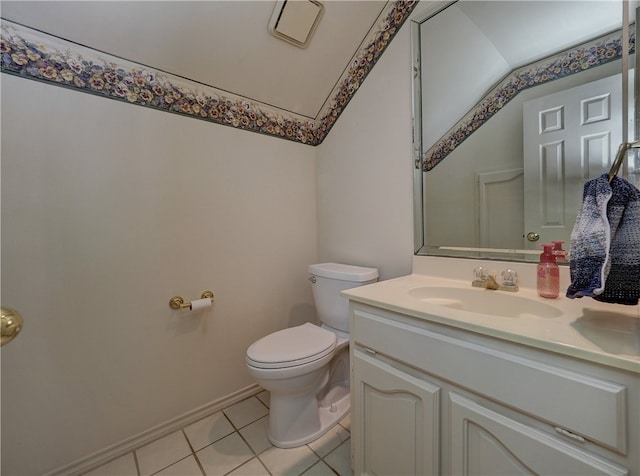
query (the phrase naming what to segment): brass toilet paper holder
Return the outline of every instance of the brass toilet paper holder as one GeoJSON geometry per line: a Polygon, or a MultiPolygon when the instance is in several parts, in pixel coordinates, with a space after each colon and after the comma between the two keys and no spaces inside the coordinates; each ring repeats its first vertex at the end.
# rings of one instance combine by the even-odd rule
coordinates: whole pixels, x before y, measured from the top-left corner
{"type": "MultiPolygon", "coordinates": [[[[173,296],[169,302],[169,306],[173,309],[180,309],[191,308],[191,301],[186,301],[180,296],[173,296]]],[[[214,301],[214,295],[212,291],[205,290],[201,295],[201,299],[210,299],[213,304],[214,301]]]]}

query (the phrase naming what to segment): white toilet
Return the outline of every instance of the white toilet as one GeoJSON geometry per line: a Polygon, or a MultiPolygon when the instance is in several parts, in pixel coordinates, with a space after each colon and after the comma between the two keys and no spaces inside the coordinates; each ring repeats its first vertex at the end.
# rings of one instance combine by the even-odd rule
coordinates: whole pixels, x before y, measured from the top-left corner
{"type": "Polygon", "coordinates": [[[269,440],[277,447],[290,448],[303,445],[320,437],[339,422],[350,410],[349,322],[349,307],[347,299],[339,295],[340,291],[376,282],[378,277],[378,269],[331,263],[309,265],[310,279],[317,311],[321,326],[309,323],[275,332],[260,339],[248,347],[246,359],[249,371],[258,384],[270,392],[269,440]]]}

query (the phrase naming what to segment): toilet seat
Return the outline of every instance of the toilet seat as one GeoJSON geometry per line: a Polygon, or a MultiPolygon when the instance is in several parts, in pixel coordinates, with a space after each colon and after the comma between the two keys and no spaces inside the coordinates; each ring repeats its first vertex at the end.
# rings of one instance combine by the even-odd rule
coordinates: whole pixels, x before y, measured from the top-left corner
{"type": "Polygon", "coordinates": [[[266,336],[253,343],[247,350],[247,364],[257,368],[270,369],[279,369],[300,366],[315,361],[333,353],[336,347],[337,339],[335,334],[310,323],[308,323],[295,327],[281,330],[266,336]]]}

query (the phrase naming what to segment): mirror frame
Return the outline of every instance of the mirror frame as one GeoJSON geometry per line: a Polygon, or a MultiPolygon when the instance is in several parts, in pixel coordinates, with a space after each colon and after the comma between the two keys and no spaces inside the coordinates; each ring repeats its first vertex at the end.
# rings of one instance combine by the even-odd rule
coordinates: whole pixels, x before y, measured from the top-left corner
{"type": "MultiPolygon", "coordinates": [[[[443,249],[439,246],[430,246],[425,239],[425,229],[426,211],[424,207],[424,175],[426,171],[422,137],[422,98],[421,87],[422,75],[421,52],[421,24],[460,0],[449,0],[435,3],[411,18],[411,41],[412,87],[412,115],[413,187],[414,209],[414,255],[425,256],[438,256],[513,261],[532,261],[532,254],[536,257],[541,253],[537,250],[498,250],[475,248],[443,249]]],[[[635,26],[633,47],[610,61],[622,60],[623,84],[625,83],[629,72],[628,56],[635,53],[635,39],[638,35],[640,16],[640,7],[637,7],[634,16],[635,26]]],[[[640,137],[640,75],[636,73],[634,86],[635,138],[640,137]]],[[[618,30],[621,44],[629,44],[629,37],[623,23],[629,24],[629,19],[622,15],[623,28],[618,30]]],[[[525,66],[510,72],[484,95],[483,100],[490,95],[492,91],[525,66]]],[[[436,143],[440,142],[465,120],[478,104],[463,117],[441,138],[436,143]]],[[[616,32],[587,41],[586,45],[613,36],[616,32]]],[[[532,64],[544,62],[562,53],[562,51],[536,62],[532,64]]],[[[640,68],[640,56],[635,54],[635,69],[640,68]]],[[[461,142],[478,129],[485,121],[459,142],[461,142]]],[[[624,142],[629,140],[624,133],[624,142]]],[[[579,45],[571,49],[580,48],[579,45]]]]}

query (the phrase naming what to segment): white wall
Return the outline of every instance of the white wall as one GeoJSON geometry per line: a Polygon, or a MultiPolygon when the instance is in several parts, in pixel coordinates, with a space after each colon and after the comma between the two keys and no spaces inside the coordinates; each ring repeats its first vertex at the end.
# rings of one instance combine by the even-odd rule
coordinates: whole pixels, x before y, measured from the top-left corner
{"type": "Polygon", "coordinates": [[[2,348],[2,471],[7,474],[38,474],[64,465],[252,384],[244,363],[246,347],[255,339],[274,330],[316,318],[305,268],[311,262],[332,261],[379,267],[382,280],[411,273],[413,237],[409,24],[405,23],[321,146],[311,147],[2,75],[2,305],[17,308],[25,317],[25,328],[16,341],[2,348]],[[217,294],[214,308],[194,315],[169,309],[168,299],[176,293],[193,300],[206,288],[217,294]]]}
{"type": "Polygon", "coordinates": [[[21,311],[26,325],[16,341],[2,348],[2,473],[39,475],[253,384],[245,368],[245,349],[255,339],[277,329],[316,318],[305,267],[317,260],[315,148],[88,95],[2,74],[2,304],[21,311]],[[207,288],[217,295],[214,308],[194,314],[170,309],[167,301],[176,294],[194,300],[207,288]]]}
{"type": "Polygon", "coordinates": [[[317,149],[318,217],[318,246],[319,260],[345,262],[379,268],[382,280],[411,273],[413,249],[412,155],[410,29],[407,20],[346,108],[325,140],[317,149]]]}

